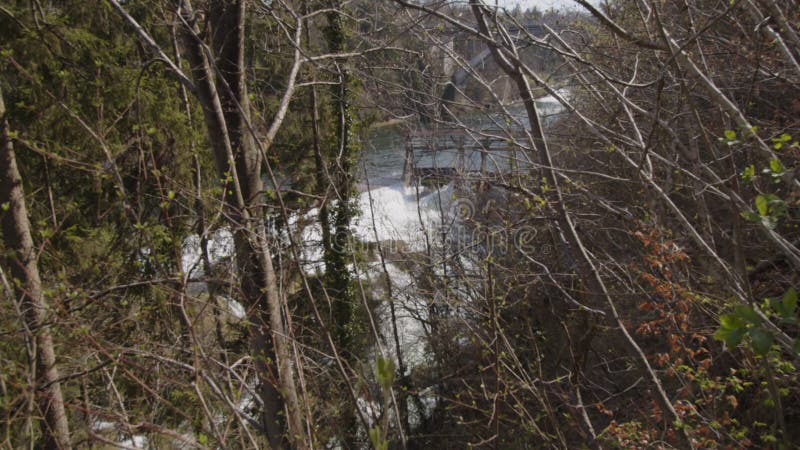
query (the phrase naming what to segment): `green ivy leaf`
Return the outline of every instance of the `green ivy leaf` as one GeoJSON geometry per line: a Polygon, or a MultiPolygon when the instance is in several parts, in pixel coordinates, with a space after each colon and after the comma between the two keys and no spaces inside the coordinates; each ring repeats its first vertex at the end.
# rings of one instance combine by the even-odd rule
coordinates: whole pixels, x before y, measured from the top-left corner
{"type": "Polygon", "coordinates": [[[787,134],[788,133],[784,133],[778,137],[772,138],[771,140],[773,143],[773,148],[777,150],[779,150],[783,148],[784,144],[786,144],[790,142],[792,138],[791,135],[787,134]]]}
{"type": "Polygon", "coordinates": [[[388,441],[384,441],[381,437],[381,431],[378,427],[374,427],[369,429],[368,434],[371,442],[376,450],[384,450],[388,449],[388,441]]]}
{"type": "Polygon", "coordinates": [[[782,317],[787,317],[787,312],[783,305],[782,301],[777,298],[767,298],[766,300],[769,305],[776,313],[782,317]]]}
{"type": "Polygon", "coordinates": [[[721,327],[717,329],[713,335],[713,339],[724,342],[727,341],[728,337],[730,334],[732,330],[723,328],[724,327],[721,327]]]}

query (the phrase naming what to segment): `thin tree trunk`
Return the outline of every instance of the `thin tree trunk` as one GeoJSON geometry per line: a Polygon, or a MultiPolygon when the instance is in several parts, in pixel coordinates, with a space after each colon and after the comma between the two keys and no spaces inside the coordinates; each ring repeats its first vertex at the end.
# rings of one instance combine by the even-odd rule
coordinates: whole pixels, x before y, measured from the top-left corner
{"type": "MultiPolygon", "coordinates": [[[[325,255],[326,271],[325,276],[327,289],[331,293],[334,336],[339,351],[347,361],[353,361],[355,353],[355,329],[354,325],[356,306],[352,277],[348,264],[353,260],[350,246],[351,234],[350,226],[353,215],[352,195],[353,187],[353,161],[356,153],[352,138],[353,122],[350,109],[351,83],[349,71],[338,60],[335,63],[337,83],[331,87],[332,109],[336,118],[335,136],[332,140],[328,154],[335,159],[336,171],[334,177],[338,202],[332,212],[333,233],[331,237],[332,251],[325,255]]],[[[329,52],[333,54],[344,52],[346,45],[346,39],[343,18],[343,1],[335,0],[330,3],[334,9],[327,14],[328,24],[324,31],[329,52]]],[[[351,404],[345,407],[340,418],[342,425],[340,433],[346,448],[356,448],[358,431],[357,405],[351,404]]]]}
{"type": "MultiPolygon", "coordinates": [[[[332,106],[337,118],[336,134],[328,155],[334,156],[338,170],[334,176],[338,198],[338,202],[333,213],[333,229],[332,243],[333,251],[326,255],[326,273],[327,283],[332,294],[335,337],[342,353],[347,359],[353,355],[353,329],[352,325],[356,301],[353,294],[351,273],[347,266],[351,259],[349,245],[351,232],[349,227],[353,214],[352,196],[353,184],[353,162],[355,155],[355,146],[352,138],[353,130],[353,121],[350,110],[351,84],[350,75],[345,67],[337,62],[336,66],[338,81],[331,89],[332,106]]],[[[346,39],[343,20],[342,1],[336,0],[331,4],[335,9],[327,14],[328,23],[325,32],[329,52],[333,54],[344,52],[346,45],[346,39]]]]}
{"type": "MultiPolygon", "coordinates": [[[[516,83],[526,110],[530,127],[531,142],[538,153],[544,176],[553,193],[551,199],[557,214],[557,223],[570,247],[577,253],[577,269],[579,278],[592,299],[592,306],[597,306],[603,299],[608,304],[612,317],[632,349],[636,353],[650,378],[657,393],[656,398],[662,408],[666,410],[677,424],[682,421],[643,351],[621,321],[614,302],[580,237],[567,210],[562,197],[557,175],[542,127],[541,122],[528,80],[518,61],[509,59],[508,54],[516,59],[515,49],[496,46],[489,42],[495,61],[516,83]]],[[[483,35],[492,36],[487,22],[485,6],[478,0],[470,0],[471,9],[478,23],[478,28],[483,35]]],[[[683,429],[678,434],[681,444],[689,448],[694,448],[687,431],[683,429]]]]}
{"type": "Polygon", "coordinates": [[[33,243],[22,183],[22,179],[17,166],[3,99],[0,91],[0,202],[6,210],[0,213],[2,224],[4,243],[9,254],[7,260],[12,277],[20,283],[14,283],[27,326],[35,335],[37,369],[41,373],[40,384],[46,386],[42,391],[37,390],[39,406],[44,415],[42,426],[43,441],[42,448],[51,449],[71,449],[70,434],[58,372],[55,362],[55,350],[48,323],[51,319],[48,306],[45,300],[39,274],[37,257],[33,243]]]}

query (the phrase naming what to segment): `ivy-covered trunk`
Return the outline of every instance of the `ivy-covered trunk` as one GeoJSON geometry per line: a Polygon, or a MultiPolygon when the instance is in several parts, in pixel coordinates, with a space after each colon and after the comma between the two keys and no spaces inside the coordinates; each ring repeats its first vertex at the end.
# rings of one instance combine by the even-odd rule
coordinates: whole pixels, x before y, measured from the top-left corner
{"type": "MultiPolygon", "coordinates": [[[[336,342],[343,355],[348,356],[353,353],[355,299],[354,298],[351,273],[347,266],[353,259],[350,245],[351,235],[350,225],[354,214],[353,196],[354,186],[354,164],[358,148],[354,133],[354,123],[351,105],[353,82],[347,68],[337,63],[336,84],[332,86],[333,111],[336,116],[335,137],[331,139],[330,154],[335,162],[334,178],[337,184],[338,202],[334,211],[332,240],[329,251],[325,254],[327,286],[332,300],[336,342]]],[[[337,0],[328,16],[328,25],[324,31],[330,54],[342,53],[346,47],[346,35],[342,18],[342,3],[337,0]]]]}
{"type": "MultiPolygon", "coordinates": [[[[333,162],[332,176],[335,183],[338,202],[335,206],[332,219],[333,231],[330,246],[326,246],[325,263],[326,267],[325,284],[331,300],[334,338],[340,354],[348,360],[352,360],[357,351],[358,322],[356,318],[356,302],[352,277],[348,264],[354,261],[351,244],[352,236],[350,227],[354,214],[353,196],[354,186],[354,169],[358,143],[354,137],[354,123],[351,107],[353,80],[343,60],[335,60],[335,84],[331,86],[332,112],[336,121],[335,134],[329,141],[329,154],[333,162]]],[[[327,15],[328,25],[323,31],[330,54],[342,53],[346,48],[346,33],[343,19],[344,9],[340,0],[333,0],[331,4],[332,10],[327,15]]],[[[356,405],[350,404],[345,407],[341,417],[342,425],[341,435],[347,448],[357,448],[357,433],[356,405]]]]}

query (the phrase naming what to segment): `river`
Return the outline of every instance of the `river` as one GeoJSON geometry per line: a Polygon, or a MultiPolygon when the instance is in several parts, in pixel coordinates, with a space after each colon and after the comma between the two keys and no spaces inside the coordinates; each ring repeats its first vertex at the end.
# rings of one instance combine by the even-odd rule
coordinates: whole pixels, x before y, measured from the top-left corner
{"type": "MultiPolygon", "coordinates": [[[[432,232],[447,219],[456,196],[451,183],[436,187],[406,187],[402,178],[405,159],[406,130],[401,126],[389,126],[371,130],[368,134],[360,162],[358,206],[360,213],[351,226],[358,245],[381,243],[386,251],[404,254],[413,259],[419,256],[432,241],[434,246],[437,233],[432,232]]],[[[377,315],[372,321],[377,327],[378,340],[371,350],[372,358],[382,355],[397,360],[397,351],[392,339],[393,333],[389,302],[395,306],[398,337],[407,375],[432,356],[427,350],[426,341],[429,300],[418,293],[415,276],[406,269],[410,266],[390,257],[385,271],[379,258],[374,257],[358,267],[350,266],[358,279],[373,287],[373,298],[384,298],[374,310],[377,315]],[[392,290],[392,298],[387,298],[385,284],[380,282],[387,274],[392,290]]],[[[303,269],[310,275],[320,274],[323,270],[320,227],[316,222],[317,210],[312,210],[300,217],[291,217],[290,226],[299,236],[303,269]]],[[[449,167],[456,164],[458,158],[463,158],[463,165],[469,170],[475,170],[480,160],[480,150],[470,149],[460,155],[455,144],[415,154],[415,165],[422,167],[449,167]]],[[[491,113],[475,114],[464,119],[463,126],[478,129],[508,127],[521,129],[527,121],[521,108],[511,110],[511,117],[491,113]]],[[[187,237],[183,244],[182,270],[196,281],[203,277],[198,235],[187,237]]],[[[209,235],[209,251],[213,263],[233,256],[234,248],[231,232],[221,228],[209,235]]],[[[555,98],[548,96],[536,100],[546,125],[557,119],[564,110],[555,98]]],[[[227,306],[230,320],[245,320],[246,309],[231,297],[223,294],[222,299],[227,306]]],[[[422,393],[421,403],[426,411],[409,410],[412,423],[436,405],[435,396],[422,393]]],[[[359,406],[365,414],[372,415],[380,407],[363,399],[359,406]]],[[[207,291],[204,281],[190,282],[190,292],[196,295],[207,291]]],[[[498,156],[494,163],[499,170],[509,165],[498,156]]],[[[252,402],[252,396],[246,396],[243,401],[252,402]]],[[[246,409],[247,404],[240,404],[240,409],[246,409]]]]}

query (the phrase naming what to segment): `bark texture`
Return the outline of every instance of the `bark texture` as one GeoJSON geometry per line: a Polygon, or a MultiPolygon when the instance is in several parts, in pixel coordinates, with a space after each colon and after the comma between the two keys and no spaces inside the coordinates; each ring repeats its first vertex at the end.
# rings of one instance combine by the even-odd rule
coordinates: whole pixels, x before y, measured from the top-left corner
{"type": "Polygon", "coordinates": [[[18,169],[2,94],[0,90],[0,203],[8,208],[0,214],[2,225],[4,244],[8,253],[6,260],[15,281],[16,295],[22,309],[27,328],[35,335],[37,382],[42,388],[37,387],[36,392],[38,403],[44,418],[42,425],[42,449],[71,449],[69,427],[56,362],[55,350],[49,324],[51,320],[49,308],[44,297],[38,266],[36,250],[33,243],[29,218],[25,202],[21,175],[18,169]]]}
{"type": "Polygon", "coordinates": [[[192,22],[193,14],[189,2],[182,2],[182,13],[186,26],[184,30],[186,56],[190,63],[198,100],[201,104],[218,175],[222,179],[227,179],[227,213],[233,227],[237,267],[240,277],[241,291],[247,305],[251,348],[260,378],[259,393],[263,401],[262,422],[272,448],[305,447],[305,433],[295,380],[291,345],[283,315],[283,300],[279,290],[263,221],[261,155],[248,126],[250,119],[244,67],[244,33],[245,1],[212,1],[209,6],[213,60],[209,56],[205,44],[200,40],[192,22]]]}

